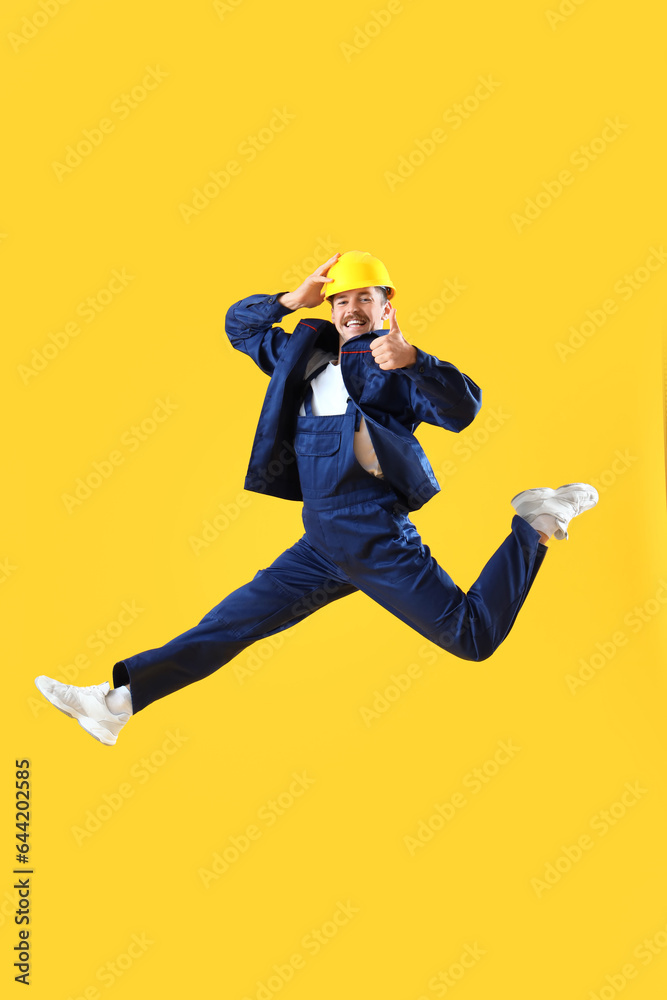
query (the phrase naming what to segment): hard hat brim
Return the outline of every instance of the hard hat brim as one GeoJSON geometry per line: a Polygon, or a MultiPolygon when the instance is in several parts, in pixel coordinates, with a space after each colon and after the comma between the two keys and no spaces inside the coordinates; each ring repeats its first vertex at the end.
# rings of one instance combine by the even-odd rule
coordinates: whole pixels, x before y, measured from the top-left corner
{"type": "Polygon", "coordinates": [[[382,287],[386,289],[388,299],[391,299],[395,293],[395,287],[378,282],[377,283],[359,284],[352,284],[345,287],[337,287],[330,291],[330,285],[325,285],[325,299],[330,300],[334,295],[360,288],[373,287],[382,287]]]}

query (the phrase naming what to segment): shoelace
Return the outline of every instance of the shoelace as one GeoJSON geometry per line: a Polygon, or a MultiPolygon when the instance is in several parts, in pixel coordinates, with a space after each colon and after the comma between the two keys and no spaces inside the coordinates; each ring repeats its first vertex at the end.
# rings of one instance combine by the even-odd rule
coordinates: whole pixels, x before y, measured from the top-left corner
{"type": "Polygon", "coordinates": [[[96,685],[86,686],[82,687],[73,685],[67,685],[68,692],[73,691],[78,693],[85,692],[93,692],[98,691],[104,696],[106,693],[104,685],[96,685]]]}

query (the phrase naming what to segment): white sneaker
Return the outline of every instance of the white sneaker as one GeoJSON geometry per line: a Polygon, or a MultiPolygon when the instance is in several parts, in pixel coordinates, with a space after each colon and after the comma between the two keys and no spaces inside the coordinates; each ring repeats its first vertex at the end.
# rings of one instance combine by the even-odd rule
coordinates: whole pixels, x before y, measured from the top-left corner
{"type": "Polygon", "coordinates": [[[87,687],[80,687],[65,684],[41,674],[35,681],[36,686],[49,702],[64,713],[77,720],[88,733],[103,744],[111,746],[115,745],[118,733],[131,717],[128,713],[115,715],[107,708],[105,696],[110,690],[109,683],[87,687]]]}
{"type": "Polygon", "coordinates": [[[538,515],[549,514],[555,518],[557,526],[553,537],[561,541],[568,538],[567,525],[572,518],[594,506],[600,497],[593,486],[583,483],[570,483],[556,488],[538,488],[526,490],[515,496],[511,502],[515,512],[530,524],[538,515]]]}

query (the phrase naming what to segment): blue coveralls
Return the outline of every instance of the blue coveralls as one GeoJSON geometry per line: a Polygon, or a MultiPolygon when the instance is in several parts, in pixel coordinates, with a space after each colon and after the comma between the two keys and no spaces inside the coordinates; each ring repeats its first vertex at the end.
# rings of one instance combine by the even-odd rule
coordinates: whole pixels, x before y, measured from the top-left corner
{"type": "Polygon", "coordinates": [[[326,605],[359,589],[426,638],[459,657],[471,660],[485,660],[507,636],[547,551],[535,529],[515,514],[510,532],[466,595],[431,556],[392,487],[364,470],[354,455],[354,434],[361,416],[350,398],[345,415],[313,416],[310,389],[305,400],[306,415],[297,417],[294,446],[303,499],[304,535],[269,566],[210,610],[199,624],[162,646],[127,658],[113,665],[114,686],[130,683],[134,713],[152,702],[209,675],[254,642],[292,626],[326,605]]]}

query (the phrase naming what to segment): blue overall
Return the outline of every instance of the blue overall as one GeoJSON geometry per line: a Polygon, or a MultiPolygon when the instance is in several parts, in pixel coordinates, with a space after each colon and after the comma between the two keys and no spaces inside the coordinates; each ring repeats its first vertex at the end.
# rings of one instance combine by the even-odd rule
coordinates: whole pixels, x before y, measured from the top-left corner
{"type": "Polygon", "coordinates": [[[296,624],[321,607],[360,590],[433,643],[464,659],[481,661],[491,655],[508,634],[547,551],[535,529],[515,514],[510,532],[466,595],[433,559],[392,488],[360,466],[354,453],[354,435],[362,416],[349,398],[345,415],[313,416],[310,389],[304,402],[306,415],[297,417],[294,447],[303,498],[304,535],[270,565],[211,609],[197,625],[161,647],[129,657],[113,665],[114,686],[130,683],[134,713],[152,702],[211,674],[249,645],[296,624]]]}

